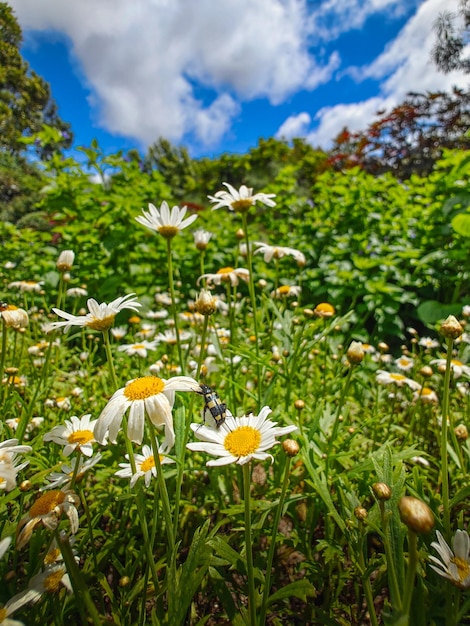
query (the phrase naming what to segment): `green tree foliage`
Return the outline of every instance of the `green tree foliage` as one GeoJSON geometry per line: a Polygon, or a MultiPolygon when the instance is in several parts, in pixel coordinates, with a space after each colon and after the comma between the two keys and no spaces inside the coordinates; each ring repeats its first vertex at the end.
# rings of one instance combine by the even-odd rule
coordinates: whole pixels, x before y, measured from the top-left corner
{"type": "Polygon", "coordinates": [[[467,134],[470,128],[470,92],[454,88],[452,93],[441,92],[424,94],[410,93],[406,101],[390,111],[381,111],[377,120],[372,123],[363,131],[353,132],[345,128],[336,138],[328,160],[335,169],[358,167],[376,176],[389,171],[402,181],[415,174],[426,176],[431,172],[436,161],[441,157],[444,148],[466,149],[470,148],[470,140],[467,134]]]}
{"type": "Polygon", "coordinates": [[[469,74],[470,70],[470,58],[466,54],[465,50],[469,40],[470,18],[470,0],[461,0],[459,10],[455,13],[447,11],[442,12],[436,21],[434,26],[436,33],[436,42],[432,51],[432,59],[439,69],[446,73],[456,70],[462,70],[469,74]]]}

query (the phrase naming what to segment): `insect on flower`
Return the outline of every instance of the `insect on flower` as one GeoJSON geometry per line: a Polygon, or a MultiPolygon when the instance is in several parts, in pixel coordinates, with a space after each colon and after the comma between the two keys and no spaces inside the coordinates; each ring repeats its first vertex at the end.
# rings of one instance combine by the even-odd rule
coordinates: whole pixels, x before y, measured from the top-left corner
{"type": "Polygon", "coordinates": [[[199,384],[200,391],[196,389],[196,392],[204,397],[205,404],[203,410],[203,419],[205,424],[207,418],[212,417],[215,423],[216,428],[218,428],[225,422],[227,415],[227,408],[225,403],[221,402],[219,395],[208,386],[204,384],[199,384]]]}

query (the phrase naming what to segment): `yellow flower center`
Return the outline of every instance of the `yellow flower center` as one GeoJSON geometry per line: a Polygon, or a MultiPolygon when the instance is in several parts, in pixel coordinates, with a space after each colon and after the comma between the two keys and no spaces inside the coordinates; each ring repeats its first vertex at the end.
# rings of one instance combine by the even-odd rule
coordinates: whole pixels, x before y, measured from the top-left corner
{"type": "Polygon", "coordinates": [[[57,592],[60,588],[61,579],[62,579],[65,573],[65,569],[61,568],[49,575],[45,578],[44,583],[44,587],[46,591],[53,593],[57,592]]]}
{"type": "Polygon", "coordinates": [[[79,430],[70,434],[67,439],[70,444],[77,444],[78,446],[83,445],[90,442],[94,440],[94,433],[89,430],[79,430]]]}
{"type": "Polygon", "coordinates": [[[8,614],[6,609],[5,608],[1,608],[0,611],[0,624],[7,618],[8,614]]]}
{"type": "Polygon", "coordinates": [[[10,304],[8,304],[6,308],[6,310],[11,311],[16,310],[19,308],[14,305],[10,304]]]}
{"type": "Polygon", "coordinates": [[[227,451],[235,457],[243,457],[253,453],[257,450],[261,441],[261,435],[258,430],[250,426],[241,426],[228,434],[224,440],[224,445],[227,451]]]}
{"type": "Polygon", "coordinates": [[[59,548],[54,548],[50,550],[49,551],[44,560],[44,564],[46,565],[50,565],[54,563],[60,558],[61,554],[59,548]]]}
{"type": "Polygon", "coordinates": [[[390,378],[395,381],[400,382],[404,380],[405,380],[406,377],[403,375],[395,373],[390,373],[390,378]]]}
{"type": "Polygon", "coordinates": [[[133,316],[131,316],[128,321],[132,324],[138,324],[141,322],[141,318],[139,316],[135,315],[133,316]]]}
{"type": "Polygon", "coordinates": [[[116,314],[112,314],[108,316],[101,319],[99,318],[93,318],[85,324],[90,328],[99,331],[107,330],[113,325],[116,314]]]}
{"type": "Polygon", "coordinates": [[[29,516],[31,519],[47,515],[55,510],[57,506],[63,503],[65,499],[65,494],[60,490],[54,490],[44,494],[37,499],[31,507],[29,511],[29,516]]]}
{"type": "Polygon", "coordinates": [[[143,349],[146,347],[142,344],[135,344],[132,346],[134,350],[143,349]]]}
{"type": "Polygon", "coordinates": [[[178,233],[179,229],[177,226],[165,225],[158,227],[158,232],[166,239],[171,239],[178,233]]]}
{"type": "Polygon", "coordinates": [[[458,557],[454,557],[449,560],[456,565],[460,582],[463,582],[470,574],[470,566],[468,562],[464,559],[458,557]]]}
{"type": "Polygon", "coordinates": [[[129,401],[144,400],[152,396],[157,395],[163,392],[165,388],[165,384],[162,379],[155,376],[147,376],[138,378],[127,385],[124,391],[124,395],[129,401]]]}
{"type": "Polygon", "coordinates": [[[233,210],[239,213],[244,213],[248,212],[253,203],[251,199],[239,199],[241,200],[236,200],[231,203],[233,210]]]}
{"type": "Polygon", "coordinates": [[[463,364],[460,360],[454,359],[452,359],[451,362],[452,365],[457,367],[461,367],[463,364]]]}
{"type": "Polygon", "coordinates": [[[154,456],[152,455],[147,458],[142,462],[141,466],[141,470],[142,472],[146,472],[151,470],[155,467],[155,463],[154,456]]]}
{"type": "Polygon", "coordinates": [[[288,285],[283,285],[278,288],[279,295],[288,295],[290,291],[290,286],[288,285]]]}
{"type": "Polygon", "coordinates": [[[331,304],[327,303],[321,303],[316,306],[314,311],[318,315],[322,317],[329,317],[334,315],[335,311],[335,309],[331,304]]]}
{"type": "Polygon", "coordinates": [[[221,275],[233,273],[232,272],[234,271],[234,268],[230,267],[226,267],[219,269],[217,272],[218,275],[223,274],[221,275]]]}
{"type": "Polygon", "coordinates": [[[424,396],[430,396],[434,393],[432,389],[425,387],[424,387],[421,392],[421,395],[424,396]]]}

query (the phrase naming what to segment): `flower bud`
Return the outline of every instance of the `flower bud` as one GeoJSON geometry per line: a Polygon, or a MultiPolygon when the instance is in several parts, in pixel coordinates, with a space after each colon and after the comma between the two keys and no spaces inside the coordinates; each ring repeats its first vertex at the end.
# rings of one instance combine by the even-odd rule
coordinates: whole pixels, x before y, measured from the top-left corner
{"type": "Polygon", "coordinates": [[[208,290],[202,289],[195,303],[194,307],[197,313],[200,313],[201,315],[208,316],[212,315],[216,310],[216,300],[208,290]]]}
{"type": "Polygon", "coordinates": [[[382,482],[372,484],[372,489],[377,499],[382,500],[390,500],[392,493],[390,487],[386,484],[382,482]]]}
{"type": "Polygon", "coordinates": [[[74,262],[74,258],[75,254],[72,250],[63,250],[60,254],[56,263],[57,269],[62,272],[69,271],[72,267],[74,262]]]}
{"type": "Polygon", "coordinates": [[[466,441],[468,438],[468,430],[465,424],[459,424],[454,430],[456,437],[459,441],[466,441]]]}
{"type": "Polygon", "coordinates": [[[364,352],[363,348],[362,343],[356,341],[352,341],[347,351],[346,355],[349,362],[353,364],[358,364],[362,362],[364,358],[364,352]]]}
{"type": "Polygon", "coordinates": [[[461,336],[464,331],[459,321],[452,314],[441,324],[440,331],[443,336],[447,338],[455,339],[461,336]]]}
{"type": "Polygon", "coordinates": [[[357,506],[354,510],[354,514],[357,519],[361,521],[364,521],[367,517],[368,513],[366,509],[365,508],[361,506],[357,506]]]}
{"type": "Polygon", "coordinates": [[[296,399],[294,403],[295,408],[299,411],[303,410],[305,407],[305,402],[301,399],[296,399]]]}
{"type": "Polygon", "coordinates": [[[420,375],[426,378],[430,378],[433,374],[433,371],[431,367],[427,365],[424,365],[419,371],[420,375]]]}
{"type": "Polygon", "coordinates": [[[296,441],[292,439],[285,439],[282,443],[282,447],[287,456],[292,457],[296,456],[298,454],[300,447],[297,441],[296,441]]]}
{"type": "Polygon", "coordinates": [[[409,496],[405,496],[400,499],[398,505],[401,521],[410,529],[417,533],[427,533],[433,528],[435,522],[433,513],[427,504],[417,498],[409,496]]]}

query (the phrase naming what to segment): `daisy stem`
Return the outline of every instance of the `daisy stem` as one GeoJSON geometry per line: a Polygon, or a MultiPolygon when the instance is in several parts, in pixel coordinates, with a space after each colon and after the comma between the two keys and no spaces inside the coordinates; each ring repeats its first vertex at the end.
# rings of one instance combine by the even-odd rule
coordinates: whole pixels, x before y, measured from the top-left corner
{"type": "Polygon", "coordinates": [[[57,299],[56,308],[60,309],[63,299],[65,302],[65,288],[66,284],[64,280],[63,279],[63,272],[61,272],[59,278],[59,285],[57,299]]]}
{"type": "Polygon", "coordinates": [[[76,451],[75,464],[70,484],[70,489],[74,490],[78,472],[79,474],[80,459],[82,454],[81,449],[77,446],[76,451]]]}
{"type": "MultiPolygon", "coordinates": [[[[166,528],[168,542],[169,554],[173,554],[175,547],[175,535],[171,515],[171,509],[167,490],[163,475],[158,445],[153,427],[151,426],[149,429],[151,441],[159,488],[166,528]]],[[[171,562],[170,558],[167,562],[171,562]]]]}
{"type": "Polygon", "coordinates": [[[264,586],[262,603],[259,621],[259,625],[261,626],[265,623],[267,610],[267,606],[270,593],[272,567],[276,543],[277,534],[286,496],[287,489],[289,482],[289,477],[291,461],[291,457],[288,455],[286,462],[283,483],[281,492],[273,523],[273,531],[269,550],[267,560],[264,586]]]}
{"type": "Polygon", "coordinates": [[[445,538],[449,543],[451,532],[450,520],[449,491],[448,460],[447,451],[449,407],[450,379],[453,341],[452,338],[446,338],[447,349],[446,366],[444,377],[442,411],[441,446],[440,452],[441,454],[441,471],[442,493],[443,517],[443,525],[445,533],[445,538]]]}
{"type": "Polygon", "coordinates": [[[249,280],[248,284],[253,315],[253,319],[255,340],[256,365],[257,379],[257,387],[258,403],[261,407],[261,370],[259,348],[259,339],[258,328],[257,311],[252,264],[252,257],[248,233],[247,217],[246,213],[242,213],[242,221],[245,238],[247,259],[247,263],[249,272],[249,280]]]}
{"type": "Polygon", "coordinates": [[[398,612],[400,612],[402,607],[402,600],[395,567],[395,563],[392,552],[390,540],[390,534],[388,528],[388,513],[385,509],[385,505],[383,500],[379,500],[379,505],[382,524],[382,539],[386,558],[388,582],[389,582],[390,594],[393,608],[398,612]]]}
{"type": "MultiPolygon", "coordinates": [[[[235,288],[232,290],[231,284],[228,282],[226,287],[229,310],[229,320],[230,342],[233,348],[236,344],[236,329],[234,320],[235,294],[232,294],[232,291],[235,291],[235,288]]],[[[235,382],[235,377],[233,359],[233,354],[231,351],[229,364],[230,368],[230,387],[231,409],[234,415],[236,413],[236,402],[234,380],[235,382]]]]}
{"type": "Polygon", "coordinates": [[[413,593],[416,570],[418,562],[417,541],[417,534],[412,530],[408,528],[408,564],[405,584],[405,588],[403,602],[403,612],[407,620],[406,624],[409,624],[409,615],[413,593]]]}
{"type": "Polygon", "coordinates": [[[251,480],[251,464],[248,462],[243,465],[243,484],[244,482],[243,494],[245,506],[245,547],[249,598],[248,603],[249,622],[251,626],[256,626],[256,620],[255,587],[253,561],[251,527],[251,500],[250,496],[251,480]]]}
{"type": "Polygon", "coordinates": [[[55,532],[56,540],[62,554],[65,565],[70,578],[71,583],[77,602],[78,608],[82,617],[83,623],[92,623],[96,626],[100,626],[102,622],[95,605],[92,600],[86,583],[76,563],[69,541],[68,536],[61,534],[57,529],[55,532]]]}
{"type": "Polygon", "coordinates": [[[325,461],[325,474],[328,479],[330,458],[337,435],[340,422],[339,418],[343,407],[344,401],[347,395],[352,378],[354,367],[352,363],[348,370],[347,377],[344,385],[342,389],[339,401],[334,419],[332,433],[328,443],[326,460],[325,461]]]}
{"type": "Polygon", "coordinates": [[[110,341],[109,334],[109,329],[105,329],[102,331],[107,359],[109,369],[114,390],[118,389],[118,384],[114,366],[113,358],[110,341]]]}
{"type": "Polygon", "coordinates": [[[7,346],[7,333],[8,329],[5,323],[5,321],[2,316],[2,341],[0,359],[0,384],[2,383],[3,379],[5,363],[6,352],[7,346]]]}
{"type": "Polygon", "coordinates": [[[167,238],[167,259],[168,277],[171,302],[171,307],[176,337],[179,364],[181,368],[181,372],[184,373],[184,364],[179,333],[175,294],[173,273],[173,269],[171,249],[171,238],[167,238]]]}

